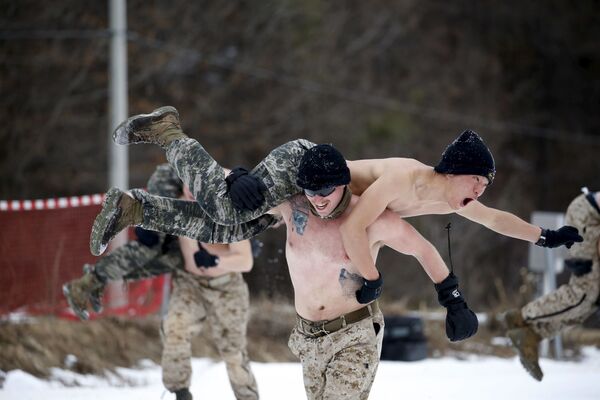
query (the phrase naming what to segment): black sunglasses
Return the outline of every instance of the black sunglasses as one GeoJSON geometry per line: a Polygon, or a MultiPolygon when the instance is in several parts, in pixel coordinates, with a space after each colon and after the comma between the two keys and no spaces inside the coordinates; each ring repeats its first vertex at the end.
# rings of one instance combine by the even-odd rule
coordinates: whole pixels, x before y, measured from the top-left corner
{"type": "Polygon", "coordinates": [[[317,196],[326,197],[333,193],[336,187],[334,186],[332,187],[327,187],[320,189],[316,190],[304,189],[304,192],[307,196],[312,197],[317,196]]]}

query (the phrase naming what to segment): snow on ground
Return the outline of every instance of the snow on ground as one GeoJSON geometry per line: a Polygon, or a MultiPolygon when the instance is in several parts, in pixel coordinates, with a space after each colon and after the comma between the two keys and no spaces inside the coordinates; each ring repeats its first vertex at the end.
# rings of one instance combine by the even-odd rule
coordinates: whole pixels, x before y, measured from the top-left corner
{"type": "MultiPolygon", "coordinates": [[[[485,357],[472,357],[467,360],[459,360],[451,358],[433,359],[409,363],[397,362],[381,362],[370,398],[374,400],[423,399],[500,400],[569,400],[600,399],[600,349],[585,348],[583,361],[577,362],[564,362],[542,359],[541,366],[545,373],[544,382],[538,383],[526,374],[516,358],[504,359],[485,357]]],[[[119,375],[112,375],[106,378],[80,375],[64,370],[54,370],[53,377],[50,381],[40,380],[20,370],[11,371],[6,374],[3,387],[0,391],[0,399],[39,400],[123,400],[174,399],[174,395],[165,391],[162,385],[160,367],[149,361],[144,361],[135,369],[118,369],[119,375]]],[[[261,400],[287,400],[305,399],[300,365],[296,363],[253,363],[252,367],[258,381],[261,400]]],[[[196,357],[193,361],[194,372],[191,390],[196,399],[228,400],[234,398],[229,386],[224,363],[196,357]]]]}

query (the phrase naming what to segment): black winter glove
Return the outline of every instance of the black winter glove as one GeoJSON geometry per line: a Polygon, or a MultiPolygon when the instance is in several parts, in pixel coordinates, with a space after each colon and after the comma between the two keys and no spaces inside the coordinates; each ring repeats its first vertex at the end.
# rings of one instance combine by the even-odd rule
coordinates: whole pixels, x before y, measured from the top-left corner
{"type": "Polygon", "coordinates": [[[438,300],[441,305],[447,308],[446,325],[446,334],[451,342],[463,340],[472,336],[477,332],[478,326],[478,321],[474,312],[468,308],[468,306],[458,289],[458,278],[451,272],[448,277],[438,284],[434,285],[438,295],[438,300]]]}
{"type": "Polygon", "coordinates": [[[367,304],[380,297],[382,291],[382,287],[383,281],[381,274],[380,274],[377,280],[367,280],[363,278],[363,284],[360,289],[356,291],[356,298],[359,303],[363,304],[367,304]]]}
{"type": "Polygon", "coordinates": [[[261,206],[264,202],[264,197],[263,192],[267,189],[263,182],[255,176],[250,174],[246,168],[240,167],[235,167],[225,179],[228,189],[230,197],[235,207],[241,210],[254,210],[261,206]]]}
{"type": "Polygon", "coordinates": [[[543,229],[539,239],[535,244],[539,246],[544,247],[554,248],[559,246],[564,245],[569,248],[576,242],[578,243],[583,241],[583,239],[578,233],[578,229],[574,227],[570,226],[564,226],[556,230],[543,229]]]}
{"type": "Polygon", "coordinates": [[[139,242],[144,245],[148,247],[152,247],[158,244],[160,238],[158,233],[153,231],[147,230],[140,227],[135,227],[135,232],[139,242]]]}
{"type": "Polygon", "coordinates": [[[194,253],[194,261],[198,267],[203,267],[208,268],[217,266],[219,262],[219,257],[215,256],[210,253],[199,243],[200,249],[194,253]]]}

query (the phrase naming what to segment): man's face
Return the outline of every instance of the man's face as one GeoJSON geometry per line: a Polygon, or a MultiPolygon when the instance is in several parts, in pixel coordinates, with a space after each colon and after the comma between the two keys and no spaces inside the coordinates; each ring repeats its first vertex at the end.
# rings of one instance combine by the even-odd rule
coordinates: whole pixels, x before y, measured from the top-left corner
{"type": "Polygon", "coordinates": [[[326,217],[330,215],[340,202],[343,196],[344,190],[344,186],[335,186],[337,187],[324,188],[319,191],[309,191],[305,190],[305,196],[312,205],[320,217],[326,217]]]}
{"type": "Polygon", "coordinates": [[[447,197],[450,207],[455,210],[461,209],[466,206],[471,202],[478,199],[483,194],[489,183],[488,179],[485,177],[477,175],[453,175],[451,174],[447,176],[451,180],[450,188],[450,192],[447,197]]]}

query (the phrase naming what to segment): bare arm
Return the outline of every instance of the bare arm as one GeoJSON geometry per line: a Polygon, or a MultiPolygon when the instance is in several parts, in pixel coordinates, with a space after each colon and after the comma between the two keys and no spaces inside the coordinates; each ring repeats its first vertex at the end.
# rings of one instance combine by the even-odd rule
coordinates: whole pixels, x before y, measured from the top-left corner
{"type": "Polygon", "coordinates": [[[378,179],[364,191],[357,203],[345,222],[341,225],[340,230],[344,247],[346,252],[352,263],[358,270],[362,277],[368,280],[374,280],[379,277],[379,273],[372,258],[369,246],[369,239],[367,233],[367,229],[382,213],[386,208],[390,202],[394,200],[395,195],[391,188],[394,187],[387,176],[378,179]]]}
{"type": "Polygon", "coordinates": [[[531,224],[511,213],[488,207],[477,201],[473,201],[467,206],[457,212],[459,214],[492,230],[505,236],[523,240],[533,243],[537,242],[541,234],[541,228],[531,224]]]}
{"type": "Polygon", "coordinates": [[[417,259],[430,278],[435,283],[440,283],[449,275],[449,271],[441,256],[435,247],[427,240],[411,225],[396,214],[387,211],[383,216],[372,225],[368,230],[370,237],[400,253],[413,256],[417,259]]]}

